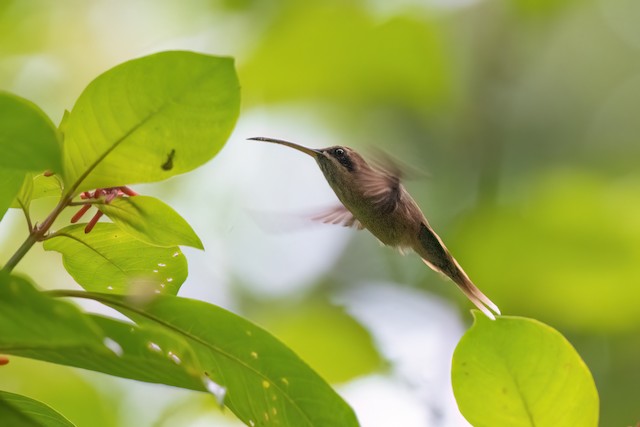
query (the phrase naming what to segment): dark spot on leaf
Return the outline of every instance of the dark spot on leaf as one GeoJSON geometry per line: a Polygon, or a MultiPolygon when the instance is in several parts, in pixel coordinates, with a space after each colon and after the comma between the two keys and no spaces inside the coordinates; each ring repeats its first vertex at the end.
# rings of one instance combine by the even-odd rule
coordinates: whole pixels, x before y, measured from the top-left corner
{"type": "Polygon", "coordinates": [[[167,159],[161,166],[162,169],[166,171],[171,170],[173,167],[173,161],[175,154],[175,149],[172,149],[170,153],[167,155],[167,159]]]}

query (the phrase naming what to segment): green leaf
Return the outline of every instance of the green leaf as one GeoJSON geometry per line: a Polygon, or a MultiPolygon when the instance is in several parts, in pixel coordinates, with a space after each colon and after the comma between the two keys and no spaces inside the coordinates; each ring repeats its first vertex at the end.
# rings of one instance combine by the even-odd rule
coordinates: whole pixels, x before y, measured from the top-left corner
{"type": "Polygon", "coordinates": [[[0,353],[32,358],[106,373],[112,375],[149,382],[160,383],[206,392],[203,372],[195,355],[185,339],[165,328],[155,325],[138,325],[99,316],[83,313],[72,304],[51,297],[38,291],[26,280],[0,273],[0,353]]]}
{"type": "Polygon", "coordinates": [[[95,371],[124,378],[153,383],[159,383],[199,391],[206,391],[204,371],[200,366],[195,354],[186,341],[181,337],[164,328],[153,325],[137,325],[101,316],[86,314],[86,321],[92,321],[105,338],[104,345],[99,347],[83,345],[82,341],[73,347],[63,346],[53,342],[46,346],[36,345],[31,347],[0,349],[6,353],[95,371]]]}
{"type": "Polygon", "coordinates": [[[176,294],[187,275],[187,261],[177,246],[167,248],[149,245],[120,230],[114,223],[98,223],[90,233],[84,233],[84,224],[72,225],[60,230],[44,242],[44,249],[60,252],[63,256],[63,263],[70,275],[84,288],[91,291],[137,294],[141,295],[157,293],[176,294]]]}
{"type": "Polygon", "coordinates": [[[133,324],[99,316],[83,314],[73,306],[36,291],[27,281],[4,275],[0,283],[0,352],[93,370],[132,379],[212,392],[220,399],[227,389],[226,405],[247,424],[261,425],[270,424],[295,427],[314,426],[358,426],[357,421],[350,407],[315,373],[296,355],[264,330],[225,310],[203,302],[159,294],[143,304],[126,296],[75,291],[53,291],[49,293],[60,296],[90,298],[117,309],[138,323],[133,324]]]}
{"type": "Polygon", "coordinates": [[[61,156],[57,130],[49,118],[34,104],[24,99],[0,90],[0,154],[0,168],[27,171],[40,171],[48,169],[56,171],[61,171],[61,156]]]}
{"type": "Polygon", "coordinates": [[[124,63],[100,75],[83,91],[63,125],[65,138],[63,154],[65,184],[76,193],[94,188],[119,186],[134,183],[159,181],[194,169],[211,159],[221,148],[232,131],[239,112],[239,86],[232,59],[187,52],[173,51],[159,53],[124,63]]]}
{"type": "Polygon", "coordinates": [[[33,194],[34,184],[33,186],[34,176],[32,173],[27,173],[24,177],[22,185],[20,189],[16,195],[10,207],[13,208],[23,208],[28,210],[31,200],[33,194]]]}
{"type": "Polygon", "coordinates": [[[73,427],[73,424],[60,414],[48,406],[43,403],[27,397],[20,395],[3,391],[0,391],[0,419],[5,426],[18,427],[73,427]]]}
{"type": "Polygon", "coordinates": [[[200,391],[206,391],[204,375],[196,354],[185,339],[166,328],[155,325],[136,325],[100,316],[90,315],[93,320],[106,336],[120,347],[120,352],[115,359],[112,354],[105,355],[101,360],[97,360],[93,357],[88,357],[81,361],[75,361],[74,365],[83,368],[103,372],[108,374],[141,381],[165,384],[200,391]]]}
{"type": "Polygon", "coordinates": [[[578,426],[585,427],[598,425],[599,399],[591,373],[571,344],[556,330],[535,320],[525,318],[504,316],[492,321],[474,310],[475,323],[460,341],[454,353],[452,365],[452,378],[454,393],[462,414],[473,426],[510,427],[578,426]]]}
{"type": "Polygon", "coordinates": [[[138,239],[150,244],[164,247],[182,245],[191,246],[199,249],[203,249],[202,243],[188,223],[175,211],[157,198],[146,196],[134,196],[136,197],[116,198],[108,204],[101,204],[96,206],[105,214],[120,228],[138,239]]]}
{"type": "Polygon", "coordinates": [[[163,295],[159,295],[146,304],[139,306],[133,305],[125,296],[65,291],[61,294],[94,299],[122,312],[141,325],[159,325],[180,335],[191,345],[208,377],[227,389],[226,405],[247,425],[275,425],[295,427],[317,426],[357,426],[358,422],[352,410],[329,385],[312,370],[298,356],[267,332],[246,320],[223,309],[201,301],[163,295]]]}
{"type": "Polygon", "coordinates": [[[56,176],[46,176],[43,174],[28,174],[25,178],[21,188],[11,206],[13,208],[21,208],[21,204],[27,208],[29,207],[31,202],[38,199],[48,197],[60,197],[62,193],[62,188],[61,183],[56,176]]]}
{"type": "Polygon", "coordinates": [[[8,169],[0,168],[0,220],[1,220],[9,207],[11,207],[13,201],[20,190],[21,186],[25,179],[25,172],[20,170],[8,169]]]}
{"type": "Polygon", "coordinates": [[[63,301],[57,301],[44,296],[33,287],[27,280],[0,272],[0,353],[12,353],[16,350],[40,346],[47,347],[55,345],[59,348],[66,348],[79,345],[88,346],[104,347],[103,340],[100,330],[87,320],[82,312],[73,305],[63,301]]]}

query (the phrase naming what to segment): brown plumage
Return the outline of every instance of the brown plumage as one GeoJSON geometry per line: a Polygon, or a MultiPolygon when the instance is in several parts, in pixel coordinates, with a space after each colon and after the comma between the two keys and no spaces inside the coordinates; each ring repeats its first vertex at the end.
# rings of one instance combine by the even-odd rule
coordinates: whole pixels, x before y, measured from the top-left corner
{"type": "Polygon", "coordinates": [[[393,163],[383,166],[369,164],[353,149],[341,146],[335,146],[317,150],[308,148],[286,141],[269,138],[257,137],[248,139],[276,143],[290,147],[314,157],[325,177],[342,204],[313,218],[324,222],[369,230],[383,244],[403,250],[414,250],[430,268],[447,276],[456,284],[475,306],[490,318],[495,319],[493,312],[500,314],[499,308],[477,288],[450,253],[438,235],[433,231],[423,213],[401,183],[402,173],[393,163]]]}

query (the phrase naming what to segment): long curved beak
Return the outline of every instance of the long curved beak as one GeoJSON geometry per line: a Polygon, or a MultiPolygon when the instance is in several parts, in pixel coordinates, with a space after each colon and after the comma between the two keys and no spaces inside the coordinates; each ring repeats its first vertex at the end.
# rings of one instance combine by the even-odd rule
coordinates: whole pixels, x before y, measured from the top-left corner
{"type": "Polygon", "coordinates": [[[309,148],[287,141],[283,140],[264,137],[252,137],[246,139],[251,140],[269,142],[287,146],[295,149],[316,158],[321,154],[321,151],[309,148]]]}

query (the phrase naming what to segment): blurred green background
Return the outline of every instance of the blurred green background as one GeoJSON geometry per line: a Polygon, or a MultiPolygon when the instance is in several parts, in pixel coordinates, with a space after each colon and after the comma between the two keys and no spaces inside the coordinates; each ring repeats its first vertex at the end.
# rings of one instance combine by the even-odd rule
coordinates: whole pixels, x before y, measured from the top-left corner
{"type": "MultiPolygon", "coordinates": [[[[427,269],[414,255],[404,257],[378,245],[372,236],[337,228],[300,225],[300,213],[334,202],[314,163],[284,148],[243,141],[252,135],[290,139],[309,146],[348,145],[366,152],[377,146],[422,172],[406,184],[440,235],[477,285],[507,314],[533,317],[551,325],[567,336],[591,368],[600,394],[602,426],[628,426],[640,421],[640,53],[640,3],[632,0],[297,0],[190,0],[186,1],[98,0],[0,0],[0,87],[38,103],[57,123],[91,79],[120,62],[158,50],[187,49],[235,57],[242,87],[243,109],[238,127],[220,156],[199,171],[166,183],[133,188],[166,199],[190,221],[205,243],[206,253],[187,251],[191,272],[181,294],[201,298],[229,308],[266,327],[305,358],[353,404],[363,425],[444,426],[466,425],[452,402],[447,368],[453,347],[471,320],[468,303],[454,287],[427,269]]],[[[228,414],[221,414],[207,397],[14,358],[11,364],[0,368],[0,388],[44,400],[80,426],[119,426],[238,425],[228,414]]],[[[37,248],[18,267],[44,288],[74,287],[58,258],[37,248]]],[[[21,217],[13,211],[0,224],[0,262],[5,262],[27,234],[21,217]]],[[[52,205],[45,200],[36,207],[43,215],[52,205]]]]}

